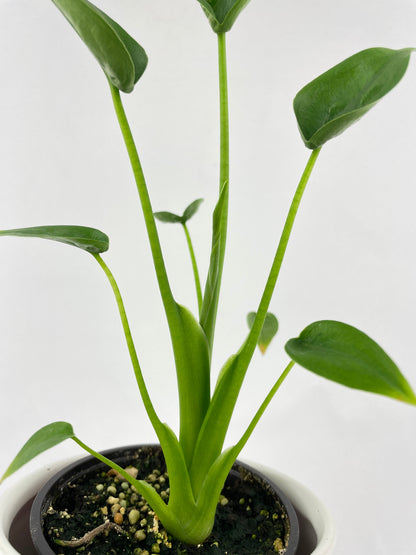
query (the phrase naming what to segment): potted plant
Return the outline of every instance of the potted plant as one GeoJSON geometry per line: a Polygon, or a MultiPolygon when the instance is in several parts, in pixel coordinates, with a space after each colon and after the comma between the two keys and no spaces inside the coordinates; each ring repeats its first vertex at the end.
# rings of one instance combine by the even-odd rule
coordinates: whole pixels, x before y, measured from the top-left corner
{"type": "Polygon", "coordinates": [[[200,207],[200,198],[194,201],[181,213],[153,211],[146,182],[120,94],[132,92],[148,65],[144,49],[112,19],[99,9],[85,0],[53,0],[98,60],[107,78],[116,114],[134,173],[159,288],[169,328],[177,373],[180,411],[179,437],[159,418],[147,389],[119,288],[102,254],[109,248],[108,237],[98,229],[81,226],[41,226],[3,230],[0,235],[48,238],[75,246],[91,254],[105,273],[114,293],[136,379],[145,408],[164,452],[171,484],[169,505],[145,480],[138,481],[124,469],[102,456],[76,436],[71,425],[62,421],[49,424],[33,435],[5,472],[4,478],[11,474],[34,456],[66,439],[72,439],[90,453],[111,466],[146,499],[170,534],[188,544],[198,544],[205,540],[212,529],[219,495],[226,476],[268,405],[296,362],[315,373],[348,386],[389,396],[416,405],[413,391],[390,357],[366,334],[354,327],[334,320],[321,320],[305,327],[299,336],[288,341],[285,348],[290,360],[251,419],[245,431],[233,446],[224,450],[225,437],[243,381],[257,345],[264,351],[277,331],[277,319],[268,311],[301,199],[311,173],[323,145],[340,134],[368,111],[399,82],[406,70],[413,49],[369,48],[352,55],[303,87],[295,97],[294,108],[303,141],[311,153],[292,200],[257,309],[248,316],[249,333],[238,350],[225,363],[211,392],[211,362],[227,234],[229,186],[229,151],[226,38],[247,2],[242,1],[214,3],[199,1],[218,40],[220,87],[220,186],[213,217],[212,245],[205,288],[201,284],[187,223],[200,207]],[[168,278],[155,219],[182,225],[189,247],[194,273],[198,308],[196,316],[176,301],[168,278]]]}

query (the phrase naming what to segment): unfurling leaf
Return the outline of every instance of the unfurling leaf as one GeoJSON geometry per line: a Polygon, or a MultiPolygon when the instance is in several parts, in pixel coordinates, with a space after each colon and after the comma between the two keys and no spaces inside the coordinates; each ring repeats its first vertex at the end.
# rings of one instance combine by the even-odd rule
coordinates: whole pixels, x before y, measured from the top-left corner
{"type": "Polygon", "coordinates": [[[68,423],[64,422],[54,422],[42,428],[32,435],[24,445],[14,459],[0,480],[0,483],[7,477],[11,475],[21,467],[43,452],[67,439],[75,437],[72,426],[68,423]]]}
{"type": "Polygon", "coordinates": [[[180,350],[175,354],[179,399],[180,421],[180,442],[186,462],[190,464],[197,438],[210,403],[210,357],[207,339],[203,330],[191,312],[181,305],[176,305],[180,319],[180,325],[175,331],[180,338],[180,350]]]}
{"type": "Polygon", "coordinates": [[[250,0],[198,0],[207,16],[210,23],[213,29],[216,33],[223,33],[230,30],[240,13],[246,6],[250,0]]]}
{"type": "Polygon", "coordinates": [[[97,229],[83,226],[58,225],[56,226],[41,226],[0,231],[0,236],[7,236],[30,237],[47,239],[71,245],[94,254],[101,253],[107,251],[109,247],[109,239],[107,235],[97,229]]]}
{"type": "Polygon", "coordinates": [[[227,218],[229,187],[228,181],[222,186],[217,204],[214,210],[212,221],[213,223],[212,242],[209,268],[208,272],[200,315],[200,323],[206,334],[211,350],[213,344],[220,289],[222,266],[224,255],[226,231],[227,231],[227,218]]]}
{"type": "MultiPolygon", "coordinates": [[[[266,350],[273,338],[276,334],[278,330],[278,320],[273,314],[268,312],[265,319],[258,341],[258,345],[260,350],[263,354],[267,351],[266,350]]],[[[256,312],[250,312],[247,316],[247,322],[250,329],[251,329],[254,323],[256,316],[256,312]]]]}
{"type": "Polygon", "coordinates": [[[294,100],[294,110],[303,141],[308,148],[315,149],[342,132],[359,119],[368,111],[384,96],[397,85],[403,76],[408,66],[412,48],[393,50],[385,48],[372,48],[362,51],[346,59],[318,77],[303,88],[296,96],[294,100]]]}
{"type": "Polygon", "coordinates": [[[384,395],[412,404],[416,405],[416,397],[409,384],[395,364],[379,345],[362,332],[352,326],[336,321],[320,321],[312,324],[303,330],[299,337],[289,340],[285,347],[286,351],[293,360],[305,368],[323,377],[350,387],[384,395]]]}
{"type": "Polygon", "coordinates": [[[146,68],[148,59],[144,49],[125,31],[114,21],[94,5],[87,0],[52,0],[96,58],[110,82],[118,89],[127,93],[131,92],[146,68]]]}

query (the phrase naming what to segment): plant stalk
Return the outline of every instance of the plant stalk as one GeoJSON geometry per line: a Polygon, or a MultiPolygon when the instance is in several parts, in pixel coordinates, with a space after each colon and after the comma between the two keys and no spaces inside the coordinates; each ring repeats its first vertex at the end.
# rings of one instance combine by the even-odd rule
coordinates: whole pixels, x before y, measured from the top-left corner
{"type": "Polygon", "coordinates": [[[229,118],[226,37],[225,33],[217,34],[218,52],[219,94],[220,128],[220,157],[219,180],[219,190],[222,207],[219,220],[214,226],[214,230],[210,266],[202,306],[200,323],[206,334],[210,348],[210,352],[212,352],[223,270],[227,236],[229,195],[228,191],[229,175],[229,118]],[[209,284],[210,276],[215,275],[215,285],[209,284]]]}
{"type": "Polygon", "coordinates": [[[219,190],[223,187],[224,183],[229,182],[229,170],[230,166],[229,155],[229,118],[228,95],[227,59],[226,44],[226,33],[221,33],[217,35],[218,37],[218,57],[219,79],[220,111],[220,167],[219,190]]]}
{"type": "MultiPolygon", "coordinates": [[[[220,193],[225,183],[229,183],[229,170],[230,166],[229,153],[229,116],[228,93],[227,59],[226,42],[226,33],[221,33],[217,35],[218,39],[218,58],[219,80],[220,134],[220,164],[219,189],[220,193]]],[[[221,235],[218,290],[216,302],[218,306],[226,247],[228,220],[228,191],[227,193],[222,220],[222,231],[221,235]]],[[[214,328],[211,333],[214,335],[214,328]]]]}
{"type": "MultiPolygon", "coordinates": [[[[226,37],[226,33],[221,33],[217,35],[218,37],[218,54],[220,113],[220,163],[219,192],[221,193],[223,187],[226,183],[229,184],[230,168],[229,120],[228,85],[227,62],[226,37]]],[[[219,300],[223,270],[227,238],[229,193],[228,194],[228,187],[222,219],[222,230],[220,244],[220,258],[218,276],[218,292],[216,301],[217,305],[215,313],[215,319],[219,300]]],[[[214,321],[214,327],[212,331],[214,337],[215,320],[214,321]]],[[[211,346],[214,338],[213,336],[211,346]]]]}
{"type": "Polygon", "coordinates": [[[80,440],[77,436],[72,436],[73,441],[94,457],[115,470],[127,481],[133,485],[136,489],[149,503],[154,511],[158,514],[159,518],[165,520],[167,528],[170,524],[173,526],[178,526],[174,515],[171,515],[167,505],[152,486],[143,480],[134,479],[125,469],[91,448],[80,440]]]}
{"type": "Polygon", "coordinates": [[[245,432],[239,441],[235,446],[238,451],[236,454],[237,457],[247,442],[262,416],[273,398],[293,367],[295,363],[294,361],[290,361],[286,368],[273,386],[261,405],[247,428],[245,432]]]}
{"type": "Polygon", "coordinates": [[[154,216],[148,191],[143,171],[140,160],[134,140],[125,112],[120,96],[120,91],[110,83],[110,87],[115,110],[132,168],[141,204],[146,227],[155,269],[161,295],[169,325],[171,333],[177,323],[177,306],[172,293],[167,275],[154,216]]]}
{"type": "Polygon", "coordinates": [[[221,377],[217,382],[209,409],[199,435],[191,469],[191,475],[194,491],[198,491],[198,485],[202,484],[204,478],[210,467],[220,454],[239,393],[258,341],[276,284],[299,206],[305,189],[319,153],[321,149],[317,149],[312,152],[301,178],[292,201],[283,229],[273,262],[252,328],[246,340],[238,353],[228,361],[221,377]]]}
{"type": "Polygon", "coordinates": [[[250,360],[255,350],[266,316],[282,265],[290,237],[296,217],[303,195],[321,148],[320,147],[312,151],[293,198],[283,229],[275,256],[257,312],[254,322],[244,346],[242,350],[240,359],[248,358],[250,360]]]}
{"type": "Polygon", "coordinates": [[[202,304],[202,293],[199,274],[194,250],[190,234],[186,223],[182,223],[186,238],[191,259],[194,277],[198,306],[198,312],[200,316],[202,304]]]}
{"type": "Polygon", "coordinates": [[[99,254],[92,254],[106,275],[112,288],[119,312],[125,337],[139,390],[147,413],[152,424],[157,434],[161,426],[161,422],[157,415],[150,398],[144,379],[140,365],[131,332],[123,300],[117,283],[112,273],[107,265],[99,254]]]}
{"type": "Polygon", "coordinates": [[[154,263],[158,283],[168,323],[174,355],[177,376],[180,414],[180,445],[184,452],[186,460],[190,462],[197,437],[204,418],[209,405],[210,395],[209,366],[209,353],[205,334],[191,313],[176,303],[171,290],[162,253],[154,216],[143,172],[135,144],[121,100],[119,90],[110,84],[114,105],[133,171],[141,204],[154,263]]]}

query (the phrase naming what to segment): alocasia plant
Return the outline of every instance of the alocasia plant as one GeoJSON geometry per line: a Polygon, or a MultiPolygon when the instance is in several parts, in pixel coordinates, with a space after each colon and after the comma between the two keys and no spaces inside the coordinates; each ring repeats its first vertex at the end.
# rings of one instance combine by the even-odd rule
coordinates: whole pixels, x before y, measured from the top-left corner
{"type": "Polygon", "coordinates": [[[101,255],[110,247],[108,237],[98,230],[77,226],[48,226],[0,231],[0,235],[44,238],[69,244],[90,252],[107,277],[115,297],[141,398],[165,454],[170,480],[170,496],[167,504],[148,482],[135,479],[124,470],[83,443],[67,422],[55,422],[44,427],[31,437],[5,472],[3,479],[41,452],[69,438],[117,471],[145,497],[169,533],[188,544],[197,544],[205,540],[212,530],[219,495],[228,472],[270,402],[295,363],[319,375],[347,386],[384,395],[415,405],[416,398],[409,384],[389,356],[366,334],[347,324],[329,320],[315,322],[285,344],[290,361],[272,387],[239,440],[231,447],[224,449],[224,441],[243,382],[257,345],[264,352],[277,331],[277,319],[268,311],[300,203],[311,173],[324,144],[344,131],[369,110],[398,83],[406,71],[412,49],[371,48],[353,55],[306,85],[295,97],[294,108],[302,138],[311,153],[294,195],[257,310],[248,315],[249,331],[239,350],[226,361],[211,393],[211,376],[212,354],[227,235],[229,190],[230,186],[226,36],[249,0],[198,0],[218,38],[220,101],[220,173],[217,203],[213,213],[212,244],[208,272],[203,291],[187,222],[198,210],[201,199],[192,202],[181,215],[166,211],[154,213],[141,164],[120,94],[132,92],[147,66],[147,56],[143,48],[114,21],[87,0],[52,0],[94,55],[105,74],[137,187],[160,292],[170,332],[177,374],[180,414],[180,427],[178,437],[171,428],[160,420],[148,393],[120,291],[115,278],[101,255]],[[198,306],[196,315],[176,301],[168,279],[155,219],[168,224],[178,223],[183,226],[192,261],[198,306]]]}

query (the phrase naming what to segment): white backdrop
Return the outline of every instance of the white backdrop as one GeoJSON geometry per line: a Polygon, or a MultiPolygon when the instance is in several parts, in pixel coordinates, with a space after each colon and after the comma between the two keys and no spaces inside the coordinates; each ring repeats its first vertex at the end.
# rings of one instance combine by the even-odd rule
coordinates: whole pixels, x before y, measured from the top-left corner
{"type": "MultiPolygon", "coordinates": [[[[97,227],[111,236],[111,249],[105,256],[122,289],[146,379],[162,418],[177,426],[175,379],[169,343],[133,182],[105,79],[99,67],[50,1],[0,0],[0,229],[47,224],[76,224],[97,227]]],[[[256,354],[232,423],[228,443],[237,439],[286,362],[283,344],[315,319],[338,319],[357,326],[382,344],[416,388],[414,317],[416,305],[414,131],[416,124],[416,62],[414,58],[403,81],[363,120],[323,148],[306,193],[272,306],[280,321],[280,332],[265,357],[256,354]]],[[[252,0],[228,37],[231,143],[231,187],[229,240],[214,358],[215,377],[224,360],[239,347],[246,332],[245,315],[256,307],[292,195],[309,154],[300,138],[292,108],[293,97],[304,84],[351,54],[370,46],[405,47],[416,44],[416,2],[412,0],[352,0],[343,3],[330,0],[252,0]]],[[[138,396],[111,290],[100,268],[88,254],[58,243],[4,237],[0,241],[0,407],[0,472],[31,433],[53,420],[69,420],[80,437],[97,449],[155,439],[138,396]]],[[[339,531],[337,555],[413,555],[416,551],[414,524],[416,517],[416,410],[404,404],[331,384],[296,367],[268,411],[242,454],[298,478],[321,496],[333,514],[339,531]]],[[[149,185],[154,209],[180,212],[198,196],[206,200],[190,225],[202,276],[207,272],[211,219],[217,188],[218,130],[216,40],[196,0],[97,0],[97,4],[135,36],[149,54],[149,67],[132,95],[124,97],[149,185]]],[[[181,228],[159,225],[173,290],[179,302],[195,309],[191,269],[181,228]]],[[[41,457],[41,462],[80,452],[76,445],[64,444],[41,457]]]]}

